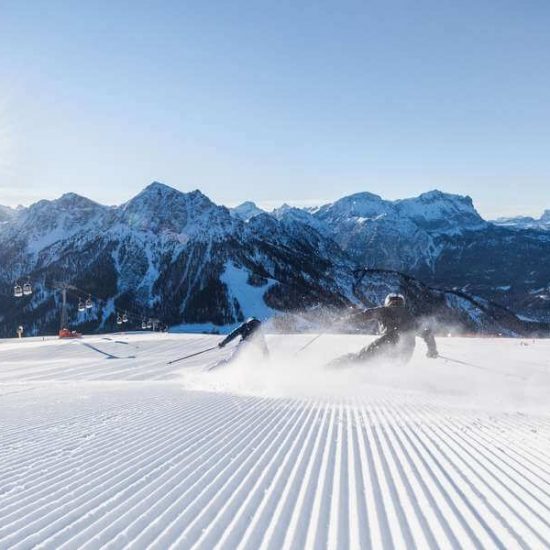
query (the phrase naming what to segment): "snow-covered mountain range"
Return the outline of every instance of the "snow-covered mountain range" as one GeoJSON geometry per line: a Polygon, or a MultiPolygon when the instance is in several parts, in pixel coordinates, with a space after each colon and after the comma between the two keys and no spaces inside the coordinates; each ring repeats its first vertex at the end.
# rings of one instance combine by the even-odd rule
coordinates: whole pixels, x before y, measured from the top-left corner
{"type": "Polygon", "coordinates": [[[67,283],[79,290],[70,291],[70,323],[85,330],[108,330],[115,327],[116,314],[126,312],[133,327],[152,316],[173,326],[217,329],[231,325],[250,315],[265,317],[284,312],[311,318],[311,312],[321,309],[337,312],[353,304],[375,305],[390,290],[404,291],[417,311],[468,331],[523,333],[537,328],[491,302],[494,298],[511,297],[500,301],[536,319],[544,319],[549,272],[550,232],[512,229],[484,221],[475,210],[470,199],[434,191],[413,199],[389,201],[368,193],[354,195],[316,209],[300,209],[284,206],[268,214],[249,202],[231,210],[215,204],[199,191],[184,193],[155,181],[130,201],[117,207],[104,206],[70,192],[54,201],[43,200],[27,208],[0,209],[1,315],[0,332],[9,336],[20,323],[31,333],[56,332],[59,320],[59,283],[67,283]],[[35,286],[33,295],[16,300],[10,293],[14,283],[28,280],[35,286]],[[77,302],[90,294],[97,306],[86,312],[77,311],[77,302]],[[514,258],[517,264],[500,273],[495,267],[514,258]],[[440,292],[432,287],[457,287],[456,291],[440,292]],[[468,284],[478,298],[471,298],[463,289],[468,284]],[[423,285],[412,277],[418,276],[432,286],[423,285]]]}
{"type": "Polygon", "coordinates": [[[541,217],[537,219],[529,216],[505,217],[498,218],[492,222],[495,224],[503,226],[505,227],[521,229],[533,229],[550,230],[550,209],[544,211],[541,217]]]}
{"type": "MultiPolygon", "coordinates": [[[[447,288],[497,302],[526,317],[550,321],[550,233],[545,225],[550,219],[548,211],[534,225],[515,223],[508,224],[486,221],[477,212],[470,198],[434,191],[409,199],[389,201],[370,193],[355,194],[320,207],[301,211],[301,219],[338,244],[357,266],[378,269],[396,270],[418,278],[432,286],[447,288]]],[[[271,213],[279,218],[278,210],[271,213]]]]}

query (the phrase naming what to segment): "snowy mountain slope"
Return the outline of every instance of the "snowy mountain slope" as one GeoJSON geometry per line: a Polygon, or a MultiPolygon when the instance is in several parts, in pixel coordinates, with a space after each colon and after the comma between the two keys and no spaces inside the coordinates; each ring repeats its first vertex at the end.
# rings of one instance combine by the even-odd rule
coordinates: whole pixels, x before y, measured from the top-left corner
{"type": "Polygon", "coordinates": [[[336,372],[323,371],[321,364],[339,354],[362,347],[369,338],[325,335],[298,357],[292,356],[310,337],[268,336],[274,354],[270,364],[259,364],[248,358],[226,370],[204,371],[222,353],[217,351],[168,367],[167,360],[215,345],[220,338],[209,336],[155,335],[112,335],[71,342],[48,340],[1,341],[0,390],[2,401],[0,472],[0,548],[183,547],[192,548],[443,548],[447,547],[546,548],[550,539],[550,432],[548,342],[499,339],[439,339],[440,351],[453,361],[424,359],[420,343],[409,367],[385,367],[336,372]]]}
{"type": "Polygon", "coordinates": [[[484,232],[467,232],[454,238],[441,238],[441,251],[432,269],[421,268],[412,273],[429,284],[440,285],[453,288],[500,303],[516,312],[526,316],[546,321],[550,320],[550,303],[537,297],[545,294],[550,280],[550,233],[543,231],[518,231],[490,224],[484,232]]]}

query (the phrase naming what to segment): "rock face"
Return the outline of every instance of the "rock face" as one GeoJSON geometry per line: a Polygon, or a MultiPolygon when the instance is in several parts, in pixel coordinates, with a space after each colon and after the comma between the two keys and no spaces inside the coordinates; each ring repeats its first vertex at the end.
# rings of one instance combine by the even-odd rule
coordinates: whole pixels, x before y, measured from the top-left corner
{"type": "Polygon", "coordinates": [[[172,326],[215,329],[234,324],[249,315],[264,317],[283,312],[306,312],[319,307],[336,312],[354,303],[378,303],[387,292],[400,288],[418,311],[464,330],[523,335],[540,327],[519,320],[515,315],[491,302],[492,298],[537,318],[544,318],[545,290],[548,280],[550,232],[511,229],[483,221],[469,199],[434,191],[413,199],[390,202],[365,192],[310,211],[286,206],[267,214],[250,203],[231,210],[215,204],[198,190],[184,193],[155,181],[130,201],[118,207],[104,206],[72,193],[55,200],[39,202],[27,208],[8,209],[0,224],[0,283],[0,335],[13,335],[16,326],[23,323],[27,334],[56,333],[59,321],[59,283],[69,283],[69,316],[72,326],[89,332],[115,329],[117,314],[127,313],[130,328],[138,328],[144,318],[155,317],[172,326]],[[34,284],[34,294],[19,300],[11,296],[13,284],[28,280],[34,284]],[[92,310],[79,312],[76,304],[91,295],[96,303],[92,310]],[[434,287],[456,287],[456,292],[443,292],[423,285],[411,276],[417,275],[434,287]],[[367,289],[376,287],[382,290],[375,296],[367,289]],[[373,270],[367,278],[360,268],[373,270]]]}

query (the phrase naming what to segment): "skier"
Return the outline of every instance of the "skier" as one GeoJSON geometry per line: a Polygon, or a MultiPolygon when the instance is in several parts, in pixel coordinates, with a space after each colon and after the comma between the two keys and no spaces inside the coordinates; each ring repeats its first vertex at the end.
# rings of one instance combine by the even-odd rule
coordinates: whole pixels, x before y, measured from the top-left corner
{"type": "Polygon", "coordinates": [[[227,364],[232,361],[245,350],[253,347],[260,351],[264,358],[268,357],[269,353],[263,332],[261,328],[262,322],[254,317],[250,317],[243,323],[229,334],[225,339],[218,344],[219,349],[224,347],[240,335],[241,339],[239,343],[234,349],[229,357],[215,364],[212,368],[218,367],[227,364]]]}
{"type": "Polygon", "coordinates": [[[415,348],[415,338],[417,334],[423,338],[428,348],[427,357],[432,358],[438,357],[437,347],[433,333],[428,326],[422,326],[418,319],[406,308],[405,299],[402,295],[392,293],[387,296],[383,306],[364,310],[353,315],[364,321],[376,320],[380,325],[382,336],[357,353],[347,354],[331,362],[328,366],[338,366],[351,363],[362,363],[384,358],[403,363],[407,363],[411,358],[415,348]]]}

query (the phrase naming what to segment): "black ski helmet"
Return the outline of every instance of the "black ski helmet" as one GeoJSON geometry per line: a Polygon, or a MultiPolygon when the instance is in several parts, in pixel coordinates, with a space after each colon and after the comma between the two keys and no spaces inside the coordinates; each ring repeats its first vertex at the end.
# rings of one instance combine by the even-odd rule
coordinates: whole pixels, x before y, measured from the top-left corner
{"type": "Polygon", "coordinates": [[[384,307],[404,307],[405,305],[405,299],[403,295],[395,293],[391,293],[386,296],[384,303],[384,307]]]}

